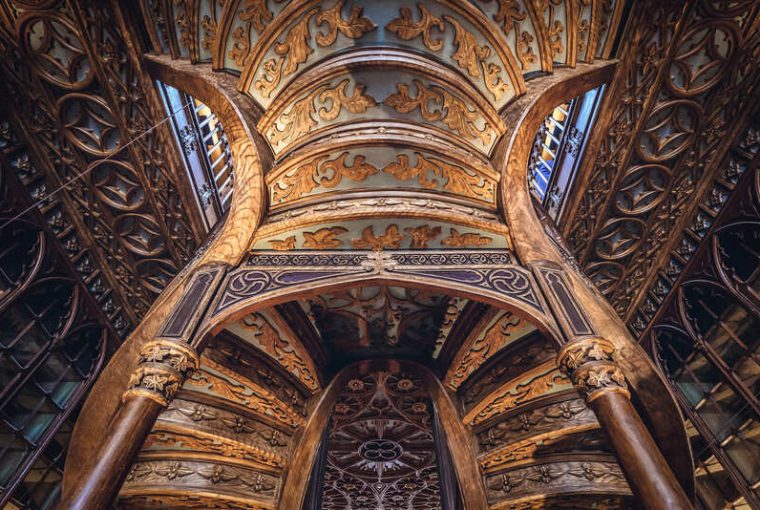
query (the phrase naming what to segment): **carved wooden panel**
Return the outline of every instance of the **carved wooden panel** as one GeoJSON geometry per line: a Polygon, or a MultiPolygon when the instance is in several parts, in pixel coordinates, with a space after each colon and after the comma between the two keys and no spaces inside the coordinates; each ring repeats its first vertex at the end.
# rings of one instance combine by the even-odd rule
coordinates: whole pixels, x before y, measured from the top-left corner
{"type": "Polygon", "coordinates": [[[674,4],[653,3],[635,10],[628,40],[639,42],[624,46],[622,53],[622,68],[611,88],[606,103],[607,112],[590,144],[599,149],[584,161],[583,190],[571,209],[564,229],[583,267],[624,318],[629,319],[657,278],[657,269],[665,266],[664,254],[673,249],[678,241],[671,233],[689,222],[706,187],[721,170],[720,163],[733,138],[744,127],[759,81],[752,62],[758,46],[757,13],[753,2],[740,2],[728,9],[715,2],[706,0],[674,4]]]}
{"type": "Polygon", "coordinates": [[[157,114],[162,111],[150,80],[146,79],[123,27],[120,13],[103,2],[84,6],[54,2],[38,6],[20,4],[12,17],[6,18],[7,28],[18,32],[19,40],[2,31],[5,56],[3,63],[10,102],[6,106],[13,114],[16,124],[30,144],[32,163],[39,168],[40,178],[25,177],[28,192],[36,201],[45,198],[63,182],[73,179],[75,184],[58,193],[54,200],[61,203],[60,229],[74,229],[91,254],[90,263],[99,270],[100,285],[113,287],[113,298],[124,308],[130,321],[135,324],[175,272],[185,264],[197,247],[201,234],[194,206],[183,193],[180,175],[165,128],[151,129],[161,118],[157,114]]]}
{"type": "Polygon", "coordinates": [[[433,436],[432,407],[430,396],[422,380],[408,367],[390,361],[385,369],[359,367],[343,389],[334,407],[327,440],[327,464],[324,476],[323,508],[341,509],[362,508],[417,508],[432,509],[441,508],[438,464],[433,436]]]}

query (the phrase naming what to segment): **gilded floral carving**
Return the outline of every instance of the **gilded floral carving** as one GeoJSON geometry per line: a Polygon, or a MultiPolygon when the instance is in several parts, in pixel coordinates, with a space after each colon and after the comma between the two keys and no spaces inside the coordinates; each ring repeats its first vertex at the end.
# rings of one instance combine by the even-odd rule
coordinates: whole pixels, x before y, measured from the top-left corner
{"type": "Polygon", "coordinates": [[[432,51],[438,51],[442,49],[443,45],[443,40],[433,38],[431,30],[436,27],[441,34],[445,30],[445,26],[441,18],[433,15],[427,9],[423,3],[417,4],[420,12],[420,21],[414,21],[412,15],[412,10],[408,7],[402,7],[399,12],[399,16],[388,23],[385,28],[390,31],[395,33],[401,40],[410,40],[422,35],[424,45],[432,51]]]}
{"type": "Polygon", "coordinates": [[[374,29],[376,25],[366,17],[361,16],[362,6],[354,5],[347,20],[342,18],[341,11],[345,0],[340,0],[332,7],[320,13],[318,7],[307,12],[297,24],[292,27],[282,41],[275,44],[273,50],[277,57],[268,60],[263,63],[263,76],[254,83],[255,89],[260,91],[264,97],[269,98],[274,90],[280,85],[282,78],[294,73],[300,64],[304,63],[315,50],[311,45],[311,34],[309,26],[312,18],[316,15],[316,26],[326,25],[326,32],[318,32],[315,39],[319,46],[329,46],[335,43],[338,32],[351,39],[358,39],[365,33],[374,29]]]}
{"type": "Polygon", "coordinates": [[[386,29],[396,34],[400,39],[408,41],[422,36],[423,44],[432,51],[440,51],[443,47],[443,41],[432,37],[431,30],[436,27],[441,34],[445,29],[444,19],[454,28],[454,43],[457,47],[451,57],[457,64],[470,78],[483,78],[484,84],[496,101],[500,100],[509,89],[509,85],[504,82],[503,75],[504,70],[500,65],[487,61],[493,52],[491,47],[487,44],[481,45],[478,41],[478,37],[472,32],[468,30],[454,17],[445,15],[441,18],[432,14],[423,4],[419,4],[420,17],[419,21],[414,21],[411,9],[407,7],[400,8],[398,17],[394,19],[386,25],[386,29]]]}
{"type": "Polygon", "coordinates": [[[318,187],[333,188],[339,185],[344,177],[356,182],[360,182],[377,173],[378,169],[365,161],[365,157],[360,155],[354,157],[352,164],[347,164],[348,152],[344,152],[333,160],[326,156],[321,156],[313,159],[280,177],[271,185],[270,192],[273,202],[280,203],[297,199],[311,192],[318,187]]]}
{"type": "Polygon", "coordinates": [[[383,235],[374,235],[374,226],[369,226],[364,229],[360,238],[352,240],[352,247],[356,249],[370,249],[375,251],[379,251],[385,249],[399,249],[401,241],[406,237],[400,233],[397,225],[391,223],[386,229],[383,235]]]}
{"type": "Polygon", "coordinates": [[[553,393],[570,387],[570,381],[552,366],[545,365],[528,379],[522,379],[509,381],[498,390],[490,395],[465,416],[464,421],[473,427],[493,417],[528,401],[549,393],[553,393]]]}
{"type": "Polygon", "coordinates": [[[304,419],[288,405],[281,401],[267,390],[244,378],[223,366],[205,357],[203,363],[204,369],[195,372],[186,380],[185,389],[199,387],[232,402],[245,407],[263,416],[274,419],[290,427],[295,428],[304,425],[304,419]]]}
{"type": "Polygon", "coordinates": [[[328,85],[322,85],[303,98],[295,102],[289,110],[281,114],[268,131],[268,138],[271,143],[276,146],[289,143],[310,132],[317,126],[319,120],[328,121],[336,119],[344,107],[350,113],[363,113],[369,108],[377,105],[374,98],[364,94],[364,86],[360,84],[355,84],[353,92],[350,96],[345,92],[350,80],[344,79],[332,88],[328,85]],[[320,107],[318,111],[314,100],[319,102],[320,107]]]}
{"type": "Polygon", "coordinates": [[[477,123],[481,116],[463,101],[443,88],[436,85],[427,86],[418,79],[414,79],[413,83],[416,89],[416,95],[410,95],[409,86],[405,83],[397,83],[397,92],[387,97],[383,103],[401,113],[409,113],[419,109],[420,115],[426,120],[432,122],[440,121],[453,131],[470,140],[478,140],[484,145],[488,145],[492,139],[492,129],[487,120],[483,119],[483,129],[478,128],[477,123]]]}
{"type": "Polygon", "coordinates": [[[327,24],[327,33],[321,32],[316,34],[316,42],[321,46],[326,47],[332,45],[336,40],[338,32],[351,39],[358,39],[365,33],[372,30],[377,27],[370,19],[362,15],[363,8],[356,4],[352,6],[348,19],[344,20],[341,15],[341,12],[344,4],[344,0],[340,0],[331,8],[322,12],[317,16],[316,21],[317,26],[327,24]]]}
{"type": "Polygon", "coordinates": [[[295,249],[296,243],[296,236],[292,235],[280,240],[272,240],[268,241],[273,249],[279,251],[287,251],[295,249]]]}
{"type": "Polygon", "coordinates": [[[245,317],[241,323],[252,333],[258,347],[274,359],[290,373],[297,377],[299,381],[312,392],[320,388],[316,369],[311,358],[299,341],[294,338],[290,338],[290,331],[277,331],[264,315],[254,313],[245,317]]]}
{"type": "Polygon", "coordinates": [[[446,238],[441,241],[441,245],[452,247],[469,247],[486,246],[492,243],[493,238],[476,233],[460,233],[456,228],[451,228],[449,237],[446,238]]]}
{"type": "Polygon", "coordinates": [[[322,228],[314,232],[303,232],[304,240],[303,247],[307,249],[334,249],[343,246],[343,241],[337,237],[347,232],[347,229],[340,227],[332,227],[328,228],[322,228]]]}
{"type": "Polygon", "coordinates": [[[429,225],[421,225],[423,226],[405,228],[404,231],[411,238],[410,245],[410,249],[427,249],[429,241],[436,239],[441,233],[441,226],[430,227],[429,225]]]}
{"type": "Polygon", "coordinates": [[[512,331],[518,328],[521,324],[521,320],[509,312],[504,312],[496,322],[484,332],[475,329],[455,357],[443,382],[455,390],[474,372],[501,349],[513,340],[512,331]]]}

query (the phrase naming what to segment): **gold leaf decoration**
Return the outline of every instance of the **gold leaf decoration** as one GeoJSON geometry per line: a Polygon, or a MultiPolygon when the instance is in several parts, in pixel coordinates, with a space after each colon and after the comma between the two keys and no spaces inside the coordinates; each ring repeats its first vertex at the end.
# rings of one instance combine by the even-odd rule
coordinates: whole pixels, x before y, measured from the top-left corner
{"type": "Polygon", "coordinates": [[[447,179],[444,185],[444,189],[451,192],[466,196],[488,200],[492,200],[494,193],[494,182],[473,173],[472,174],[463,168],[457,166],[451,165],[439,160],[434,160],[436,164],[442,168],[442,175],[447,179]]]}
{"type": "Polygon", "coordinates": [[[260,33],[265,29],[267,24],[273,19],[273,14],[267,7],[267,0],[245,0],[244,4],[239,13],[239,17],[243,22],[250,23],[257,32],[260,33]]]}
{"type": "Polygon", "coordinates": [[[441,244],[446,246],[455,247],[485,246],[490,244],[494,241],[492,238],[475,233],[468,233],[460,234],[457,229],[451,228],[449,237],[441,241],[441,244]]]}
{"type": "Polygon", "coordinates": [[[212,48],[214,44],[214,40],[216,36],[217,25],[215,21],[211,19],[211,17],[205,14],[201,22],[202,32],[203,30],[202,43],[202,47],[208,50],[212,48]]]}
{"type": "Polygon", "coordinates": [[[317,378],[316,371],[311,358],[299,341],[290,339],[285,335],[281,335],[269,322],[266,317],[260,314],[255,313],[247,316],[243,319],[242,324],[253,333],[255,341],[261,350],[277,361],[290,373],[295,375],[309,390],[314,391],[318,390],[320,386],[317,378]]]}
{"type": "Polygon", "coordinates": [[[347,229],[340,227],[332,227],[330,228],[324,228],[320,229],[315,232],[303,232],[304,240],[303,247],[307,249],[332,249],[339,248],[344,242],[336,237],[347,232],[347,229]]]}
{"type": "Polygon", "coordinates": [[[362,232],[362,237],[357,239],[352,239],[352,246],[356,249],[370,249],[375,251],[379,251],[385,249],[399,249],[401,241],[405,238],[404,234],[399,233],[399,227],[395,224],[391,224],[386,229],[384,234],[377,236],[374,233],[374,226],[367,226],[362,232]]]}
{"type": "Polygon", "coordinates": [[[330,100],[331,104],[330,108],[322,107],[319,111],[319,117],[325,121],[334,120],[340,113],[343,106],[351,113],[362,113],[369,108],[377,105],[376,100],[370,96],[364,94],[365,87],[361,84],[356,84],[352,95],[347,97],[345,90],[350,80],[346,79],[339,83],[336,88],[323,90],[319,96],[319,101],[324,104],[330,100]]]}
{"type": "Polygon", "coordinates": [[[449,93],[444,89],[440,89],[443,96],[443,108],[447,111],[442,120],[445,125],[451,129],[469,138],[478,138],[486,146],[491,140],[491,135],[488,131],[488,124],[486,123],[482,131],[477,128],[475,122],[478,118],[477,112],[470,109],[463,101],[449,93]]]}
{"type": "Polygon", "coordinates": [[[245,60],[250,51],[250,43],[249,36],[244,27],[238,27],[233,31],[232,36],[233,44],[232,48],[228,53],[229,57],[239,66],[243,66],[245,64],[245,60]]]}
{"type": "Polygon", "coordinates": [[[404,232],[409,235],[411,239],[410,244],[410,249],[424,249],[428,248],[428,242],[438,237],[441,233],[441,226],[430,227],[429,225],[421,225],[423,226],[405,228],[404,232]]]}
{"type": "Polygon", "coordinates": [[[481,131],[475,123],[479,116],[476,110],[471,110],[466,103],[439,86],[434,85],[427,87],[420,80],[414,79],[413,83],[416,88],[416,96],[410,96],[409,87],[404,83],[397,84],[397,92],[387,97],[383,103],[401,113],[409,113],[418,108],[422,117],[431,122],[441,121],[450,129],[469,139],[478,139],[486,146],[491,140],[490,125],[484,120],[484,126],[481,131]],[[431,103],[433,104],[435,109],[431,109],[431,103]]]}
{"type": "Polygon", "coordinates": [[[312,17],[317,13],[318,9],[312,9],[294,26],[290,29],[284,40],[275,44],[274,51],[279,57],[275,59],[270,59],[264,63],[264,77],[256,81],[255,88],[261,91],[264,96],[268,98],[281,81],[282,77],[294,73],[298,65],[306,61],[308,57],[314,50],[309,43],[311,38],[309,23],[312,17]]]}
{"type": "Polygon", "coordinates": [[[511,332],[521,325],[521,321],[510,312],[504,312],[502,316],[487,330],[468,337],[465,344],[457,353],[445,378],[445,384],[455,390],[473,373],[488,360],[514,339],[511,332]]]}
{"type": "Polygon", "coordinates": [[[271,240],[268,242],[272,245],[272,249],[278,251],[287,251],[295,249],[296,240],[296,236],[293,235],[288,237],[283,240],[271,240]]]}
{"type": "Polygon", "coordinates": [[[484,401],[483,404],[477,406],[465,416],[464,421],[471,426],[475,426],[498,414],[501,414],[523,403],[549,393],[553,393],[559,390],[572,387],[572,383],[552,365],[545,366],[530,379],[523,381],[510,381],[484,401]]]}
{"type": "Polygon", "coordinates": [[[416,166],[410,167],[408,155],[403,154],[399,154],[397,158],[399,162],[394,162],[387,165],[383,168],[383,172],[389,174],[402,181],[417,179],[420,185],[425,188],[430,189],[436,188],[438,184],[438,180],[429,180],[426,175],[429,171],[436,175],[441,175],[441,168],[427,160],[420,153],[415,153],[417,160],[416,166]]]}
{"type": "Polygon", "coordinates": [[[534,53],[531,44],[534,38],[531,34],[524,30],[517,41],[517,56],[523,68],[525,68],[530,64],[537,62],[537,57],[534,53]]]}
{"type": "Polygon", "coordinates": [[[347,165],[346,160],[349,155],[347,151],[332,160],[326,160],[326,156],[315,158],[280,178],[273,186],[271,193],[273,202],[278,203],[297,199],[319,187],[334,188],[341,182],[344,177],[357,182],[364,180],[368,177],[377,173],[378,169],[372,165],[365,162],[365,157],[360,155],[355,156],[352,165],[347,165]]]}
{"type": "Polygon", "coordinates": [[[505,34],[509,35],[513,27],[517,28],[519,21],[524,21],[527,17],[527,11],[521,11],[519,2],[516,0],[498,0],[498,8],[497,13],[493,15],[493,19],[497,22],[501,22],[503,27],[505,34]]]}
{"type": "Polygon", "coordinates": [[[268,135],[270,142],[274,145],[278,145],[283,142],[287,143],[309,132],[316,126],[318,121],[313,117],[317,112],[314,102],[317,98],[323,106],[319,109],[318,118],[327,121],[336,119],[344,107],[352,113],[362,113],[377,103],[373,97],[364,94],[364,85],[356,84],[352,95],[348,96],[345,91],[350,80],[344,79],[339,84],[332,88],[327,85],[320,86],[305,97],[295,102],[289,111],[282,114],[272,126],[268,135]],[[324,106],[326,103],[329,107],[324,106]],[[282,126],[281,130],[278,126],[282,126]]]}
{"type": "Polygon", "coordinates": [[[344,4],[344,0],[339,0],[333,7],[320,13],[316,19],[317,27],[327,23],[328,30],[326,34],[321,32],[316,35],[316,43],[324,47],[332,45],[336,40],[338,32],[349,38],[357,39],[367,32],[373,30],[377,26],[368,18],[361,15],[363,8],[359,5],[353,5],[348,20],[343,20],[341,13],[344,4]]]}
{"type": "Polygon", "coordinates": [[[458,48],[453,55],[454,59],[461,68],[465,69],[471,77],[480,77],[480,67],[479,63],[490,56],[491,50],[487,45],[479,45],[474,35],[468,31],[454,18],[450,16],[444,16],[444,19],[454,26],[455,32],[455,36],[454,41],[458,48]]]}
{"type": "Polygon", "coordinates": [[[437,27],[439,32],[443,33],[445,26],[441,18],[433,15],[428,11],[424,4],[421,3],[417,5],[420,12],[420,20],[416,23],[412,18],[412,12],[410,8],[406,7],[401,7],[399,17],[392,20],[384,27],[389,31],[394,32],[401,40],[410,40],[422,35],[423,41],[426,47],[433,51],[438,51],[442,49],[443,45],[442,39],[434,39],[431,34],[432,28],[437,27]]]}
{"type": "Polygon", "coordinates": [[[368,18],[361,15],[362,7],[358,5],[353,6],[348,19],[344,20],[340,14],[345,0],[339,0],[333,7],[318,14],[319,8],[313,9],[306,13],[302,19],[290,29],[284,40],[274,45],[274,53],[279,56],[263,63],[263,76],[255,82],[255,88],[260,91],[264,97],[269,98],[274,90],[278,87],[283,78],[295,72],[300,64],[305,62],[315,49],[311,46],[311,35],[309,24],[312,18],[317,14],[316,21],[317,26],[327,25],[327,32],[317,32],[316,41],[319,46],[325,47],[333,44],[336,40],[338,31],[348,38],[357,39],[367,32],[372,30],[377,26],[368,18]]]}

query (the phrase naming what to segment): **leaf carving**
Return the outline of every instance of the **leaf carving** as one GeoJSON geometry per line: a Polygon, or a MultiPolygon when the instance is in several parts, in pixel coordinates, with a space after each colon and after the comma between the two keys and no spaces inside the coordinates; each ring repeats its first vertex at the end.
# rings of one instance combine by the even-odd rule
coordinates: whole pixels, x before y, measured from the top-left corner
{"type": "Polygon", "coordinates": [[[410,244],[410,249],[424,249],[428,248],[428,242],[438,237],[441,233],[441,226],[430,227],[429,225],[421,225],[423,226],[405,228],[404,232],[409,235],[411,239],[410,244]]]}
{"type": "Polygon", "coordinates": [[[319,187],[334,188],[341,182],[344,177],[357,182],[364,180],[368,177],[377,173],[378,169],[372,165],[365,162],[364,156],[356,155],[352,165],[347,165],[346,160],[349,155],[347,151],[335,158],[327,161],[325,156],[315,158],[291,172],[283,176],[273,185],[271,194],[273,202],[279,203],[297,199],[319,187]]]}
{"type": "Polygon", "coordinates": [[[420,20],[416,23],[412,18],[412,13],[410,8],[406,7],[402,7],[399,12],[399,16],[388,23],[385,28],[389,31],[396,33],[399,38],[403,40],[410,40],[422,35],[424,45],[432,51],[438,51],[442,49],[444,42],[440,39],[434,39],[431,34],[432,28],[437,27],[438,31],[443,33],[445,26],[441,18],[433,15],[428,11],[424,4],[421,3],[417,5],[420,12],[420,20]]]}
{"type": "Polygon", "coordinates": [[[319,111],[320,118],[324,120],[334,120],[339,114],[343,106],[352,113],[362,113],[369,108],[377,105],[376,100],[370,96],[364,94],[365,87],[361,84],[356,84],[353,93],[350,97],[346,95],[345,90],[350,80],[346,79],[340,82],[335,88],[323,90],[319,96],[319,100],[322,104],[331,101],[331,108],[322,107],[319,111]]]}
{"type": "Polygon", "coordinates": [[[429,180],[426,175],[429,171],[436,175],[441,175],[441,169],[427,160],[419,153],[415,153],[417,160],[415,167],[410,167],[408,155],[403,154],[399,154],[397,158],[399,162],[394,162],[387,165],[383,168],[383,172],[389,174],[402,181],[414,179],[417,179],[421,186],[428,189],[432,189],[436,188],[438,184],[438,180],[429,180]]]}
{"type": "Polygon", "coordinates": [[[478,129],[475,122],[478,118],[477,112],[471,109],[460,99],[452,95],[444,89],[441,89],[444,100],[443,106],[447,111],[442,120],[447,127],[469,138],[478,138],[486,146],[491,140],[491,135],[488,131],[488,124],[485,123],[483,130],[478,129]]]}
{"type": "Polygon", "coordinates": [[[397,224],[391,224],[386,229],[384,234],[377,236],[375,235],[373,226],[366,227],[362,232],[361,238],[352,240],[352,246],[356,249],[370,249],[375,251],[379,251],[385,249],[399,249],[401,241],[405,238],[405,234],[400,234],[397,224]]]}
{"type": "Polygon", "coordinates": [[[269,59],[263,64],[264,76],[255,82],[255,88],[261,91],[263,96],[268,98],[279,85],[283,77],[295,72],[299,64],[305,62],[309,56],[314,50],[309,43],[311,39],[309,24],[312,17],[317,13],[318,9],[312,9],[294,26],[290,29],[284,40],[275,44],[274,51],[279,57],[275,59],[269,59]]]}
{"type": "Polygon", "coordinates": [[[363,113],[370,107],[377,104],[374,98],[364,94],[364,85],[358,84],[354,87],[354,93],[350,96],[346,95],[346,90],[349,80],[345,79],[332,88],[327,85],[319,87],[305,97],[295,102],[288,112],[283,113],[272,126],[269,132],[269,140],[274,145],[278,145],[283,142],[287,143],[309,132],[317,126],[317,121],[313,116],[317,111],[313,99],[318,98],[323,105],[319,110],[319,118],[327,121],[336,119],[344,107],[352,113],[363,113]],[[329,103],[329,108],[323,106],[325,102],[329,103]]]}
{"type": "Polygon", "coordinates": [[[441,241],[442,245],[453,247],[484,246],[491,244],[494,240],[492,238],[475,233],[468,233],[460,234],[457,229],[451,228],[449,237],[441,241]]]}
{"type": "Polygon", "coordinates": [[[454,26],[455,30],[455,36],[454,41],[457,45],[457,49],[453,57],[460,67],[466,70],[471,77],[480,77],[480,61],[489,57],[491,53],[491,49],[487,45],[480,46],[472,33],[468,31],[454,18],[450,16],[444,16],[444,19],[454,26]]]}
{"type": "Polygon", "coordinates": [[[338,32],[351,39],[357,39],[367,32],[373,30],[377,26],[368,18],[361,15],[363,8],[359,5],[353,5],[347,21],[343,19],[341,13],[344,4],[344,0],[339,0],[333,7],[320,13],[316,19],[317,27],[327,23],[327,33],[320,32],[316,34],[316,40],[317,44],[323,47],[332,45],[336,40],[338,32]]]}
{"type": "Polygon", "coordinates": [[[270,240],[269,242],[272,246],[272,250],[283,251],[287,251],[295,249],[296,239],[295,235],[293,235],[288,237],[283,240],[270,240]]]}
{"type": "Polygon", "coordinates": [[[491,137],[490,128],[486,120],[481,131],[475,123],[479,117],[477,111],[473,110],[460,99],[439,86],[425,86],[419,79],[413,80],[417,95],[413,97],[409,95],[409,87],[404,83],[397,84],[397,92],[388,96],[382,104],[389,106],[402,113],[409,113],[419,108],[421,116],[428,121],[442,121],[447,127],[465,137],[471,139],[477,138],[485,145],[490,144],[491,137]]]}
{"type": "Polygon", "coordinates": [[[336,237],[347,232],[347,229],[340,227],[332,227],[330,228],[324,228],[320,229],[315,232],[303,232],[304,240],[303,247],[309,249],[332,249],[339,248],[344,242],[336,237]]]}
{"type": "Polygon", "coordinates": [[[272,21],[273,17],[273,13],[267,8],[267,0],[245,0],[245,3],[239,14],[240,20],[251,24],[256,30],[259,33],[263,32],[268,22],[272,21]]]}

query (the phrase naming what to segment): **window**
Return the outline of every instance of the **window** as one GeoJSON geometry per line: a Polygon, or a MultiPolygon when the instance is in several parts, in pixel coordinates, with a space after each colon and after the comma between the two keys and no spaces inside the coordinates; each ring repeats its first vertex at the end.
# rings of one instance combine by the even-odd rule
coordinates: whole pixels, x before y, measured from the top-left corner
{"type": "Polygon", "coordinates": [[[587,137],[590,132],[604,87],[599,87],[558,106],[547,116],[536,136],[529,162],[528,174],[529,186],[535,198],[541,203],[552,220],[558,222],[563,208],[566,192],[571,186],[585,147],[587,137]]]}
{"type": "Polygon", "coordinates": [[[207,231],[211,229],[229,208],[232,196],[234,180],[233,166],[228,141],[222,125],[217,116],[202,102],[171,86],[157,81],[168,115],[172,116],[172,126],[178,144],[181,150],[188,175],[194,189],[198,205],[205,219],[207,231]]]}

